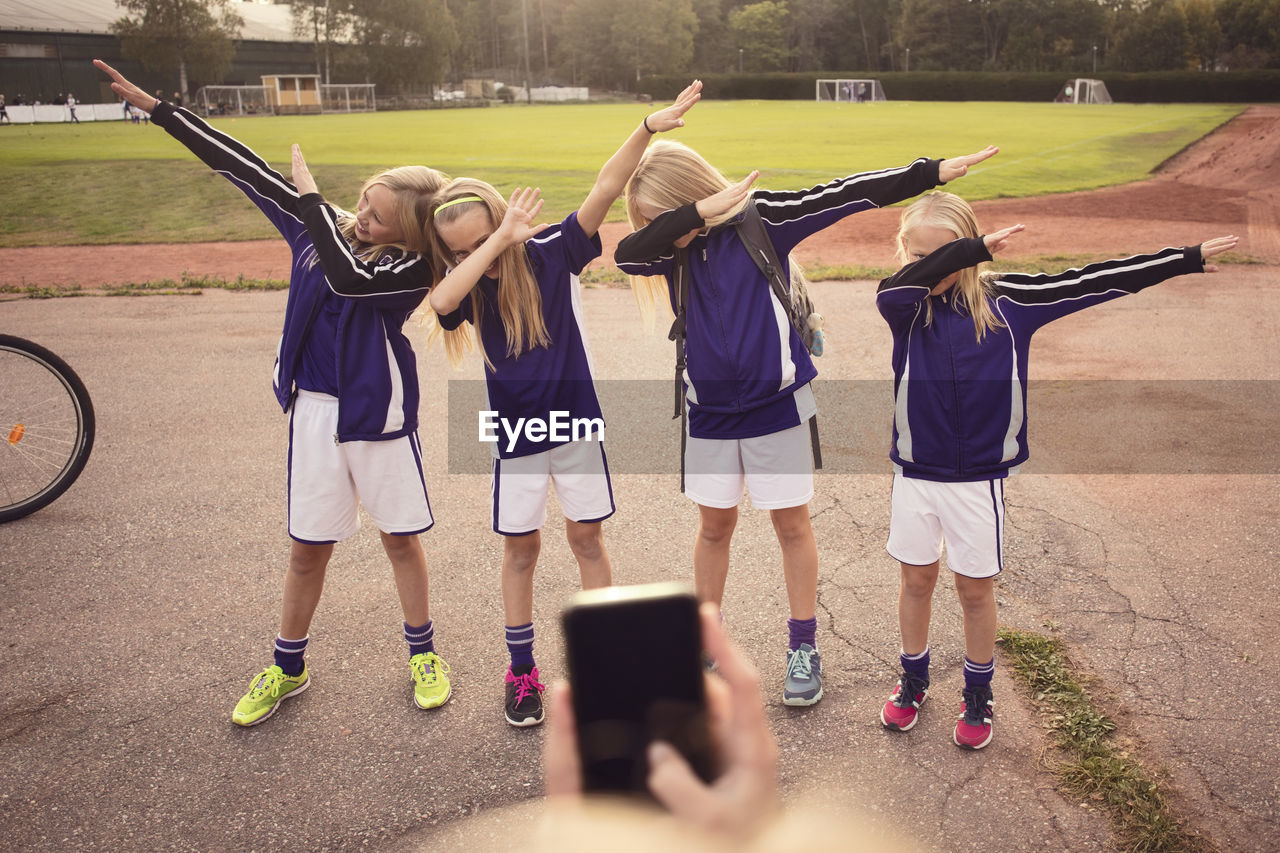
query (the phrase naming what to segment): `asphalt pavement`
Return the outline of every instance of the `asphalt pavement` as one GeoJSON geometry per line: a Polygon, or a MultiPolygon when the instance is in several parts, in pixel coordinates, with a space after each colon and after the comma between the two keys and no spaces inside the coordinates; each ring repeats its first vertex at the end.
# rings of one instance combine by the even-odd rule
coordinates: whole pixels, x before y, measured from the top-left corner
{"type": "MultiPolygon", "coordinates": [[[[314,685],[259,728],[233,727],[229,710],[270,656],[287,548],[284,499],[286,423],[269,390],[285,294],[208,291],[202,295],[7,301],[0,305],[0,330],[39,341],[71,362],[91,389],[98,417],[97,443],[84,475],[62,499],[31,517],[0,527],[0,685],[0,835],[10,849],[499,849],[521,849],[541,794],[541,730],[508,727],[501,713],[505,659],[497,568],[502,544],[489,527],[489,481],[467,443],[471,421],[447,404],[480,374],[477,360],[453,372],[440,351],[419,346],[423,396],[421,436],[436,527],[425,536],[438,650],[452,665],[453,699],[439,711],[415,709],[391,572],[371,524],[336,550],[307,653],[314,685]]],[[[1278,513],[1275,416],[1280,359],[1274,268],[1240,266],[1212,278],[1189,277],[1059,322],[1036,335],[1031,376],[1050,390],[1087,379],[1171,381],[1176,403],[1150,402],[1145,422],[1174,426],[1215,406],[1213,387],[1251,399],[1230,422],[1178,436],[1150,469],[1068,463],[1036,469],[1036,430],[1072,435],[1072,407],[1030,406],[1033,462],[1008,484],[1007,568],[997,585],[1001,624],[1061,635],[1136,752],[1167,782],[1177,811],[1222,850],[1280,850],[1280,688],[1275,681],[1278,513]]],[[[743,508],[724,609],[731,634],[762,670],[788,804],[829,811],[852,809],[927,850],[1108,850],[1110,828],[1099,810],[1059,796],[1045,762],[1047,739],[1029,701],[997,657],[995,742],[979,753],[961,752],[949,740],[962,682],[959,608],[945,578],[934,599],[933,692],[918,726],[906,735],[882,730],[877,711],[896,680],[896,565],[883,551],[888,519],[887,411],[888,339],[866,283],[821,283],[813,289],[829,325],[817,391],[830,470],[819,473],[811,510],[820,553],[820,634],[826,698],[810,710],[781,705],[786,603],[777,543],[765,512],[743,508]],[[871,396],[864,412],[840,408],[849,388],[871,396]]],[[[614,485],[618,511],[604,531],[619,583],[689,579],[696,511],[677,491],[675,428],[669,422],[670,343],[642,326],[626,290],[587,289],[583,305],[620,462],[614,485]]],[[[548,524],[535,586],[538,663],[548,679],[564,673],[557,612],[578,584],[572,558],[556,523],[548,524]]],[[[1122,417],[1107,435],[1138,454],[1162,429],[1134,428],[1122,417]]],[[[651,670],[619,677],[661,678],[658,661],[651,670]]]]}

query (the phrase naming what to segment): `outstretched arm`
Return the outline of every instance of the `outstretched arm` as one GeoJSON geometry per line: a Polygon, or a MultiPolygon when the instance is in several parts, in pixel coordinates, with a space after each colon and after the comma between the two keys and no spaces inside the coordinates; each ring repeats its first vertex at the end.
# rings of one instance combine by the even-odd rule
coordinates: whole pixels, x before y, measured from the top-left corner
{"type": "Polygon", "coordinates": [[[672,105],[649,115],[631,134],[626,141],[602,168],[592,189],[578,211],[577,221],[586,235],[591,238],[596,234],[614,201],[621,195],[626,184],[638,165],[650,140],[654,134],[684,126],[683,116],[701,97],[702,82],[696,80],[683,90],[672,105]]]}
{"type": "Polygon", "coordinates": [[[234,138],[218,131],[193,113],[159,100],[125,78],[116,70],[102,60],[94,60],[94,65],[112,79],[111,88],[133,107],[151,114],[153,121],[186,147],[212,169],[226,177],[257,205],[291,244],[303,231],[298,203],[299,193],[295,187],[254,152],[234,138]]]}
{"type": "Polygon", "coordinates": [[[953,180],[966,175],[970,167],[982,162],[998,153],[999,149],[995,146],[989,146],[973,154],[942,160],[939,169],[939,179],[941,183],[947,183],[953,180]]]}
{"type": "Polygon", "coordinates": [[[443,280],[432,289],[429,298],[429,305],[437,314],[445,315],[454,311],[488,269],[494,265],[504,251],[528,240],[547,228],[546,224],[533,225],[533,221],[543,206],[543,201],[539,198],[540,190],[527,187],[512,193],[505,216],[498,228],[478,247],[453,267],[443,280]]]}
{"type": "Polygon", "coordinates": [[[1166,248],[1154,253],[1100,262],[1054,274],[1032,274],[1010,273],[1001,275],[995,285],[1001,299],[1007,300],[1008,308],[1032,331],[1054,320],[1091,306],[1142,290],[1171,278],[1193,273],[1218,271],[1217,265],[1206,265],[1205,260],[1235,247],[1239,241],[1235,235],[1212,239],[1198,246],[1166,248]]]}
{"type": "Polygon", "coordinates": [[[729,212],[741,204],[749,195],[751,186],[759,175],[759,171],[753,171],[744,179],[721,191],[699,201],[661,214],[642,228],[622,238],[615,250],[615,263],[619,265],[628,264],[645,264],[660,258],[671,251],[676,240],[692,231],[702,229],[707,221],[729,212]]]}

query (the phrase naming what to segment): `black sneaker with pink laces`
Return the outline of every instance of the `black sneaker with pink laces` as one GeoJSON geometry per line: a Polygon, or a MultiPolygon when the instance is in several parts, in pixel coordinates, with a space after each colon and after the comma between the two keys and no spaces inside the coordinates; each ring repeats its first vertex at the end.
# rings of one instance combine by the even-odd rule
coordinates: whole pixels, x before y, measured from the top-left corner
{"type": "Polygon", "coordinates": [[[504,709],[507,722],[513,726],[524,727],[539,725],[544,719],[542,696],[545,686],[538,681],[539,672],[536,666],[528,665],[510,666],[505,677],[506,684],[504,709]]]}

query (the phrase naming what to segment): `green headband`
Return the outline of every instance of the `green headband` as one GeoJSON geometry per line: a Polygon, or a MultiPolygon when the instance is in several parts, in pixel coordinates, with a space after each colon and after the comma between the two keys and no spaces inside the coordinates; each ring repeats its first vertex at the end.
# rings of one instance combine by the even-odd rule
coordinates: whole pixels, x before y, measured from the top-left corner
{"type": "Polygon", "coordinates": [[[435,210],[433,216],[437,216],[444,209],[454,205],[466,202],[483,202],[483,198],[474,195],[457,198],[446,202],[438,206],[435,210]]]}

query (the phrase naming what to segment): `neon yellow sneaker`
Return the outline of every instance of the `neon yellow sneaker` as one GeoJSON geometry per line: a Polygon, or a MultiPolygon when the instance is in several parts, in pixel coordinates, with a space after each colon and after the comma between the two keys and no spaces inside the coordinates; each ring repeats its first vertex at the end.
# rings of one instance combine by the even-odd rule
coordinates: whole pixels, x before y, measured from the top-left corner
{"type": "Polygon", "coordinates": [[[270,666],[255,676],[247,693],[240,699],[232,713],[232,720],[235,724],[247,727],[261,723],[274,714],[283,699],[298,695],[309,687],[309,676],[305,664],[302,673],[296,676],[286,676],[278,665],[270,666]]]}
{"type": "Polygon", "coordinates": [[[409,664],[414,682],[414,699],[417,706],[422,709],[429,709],[441,706],[449,699],[451,692],[450,682],[447,676],[450,670],[449,666],[443,659],[433,652],[414,654],[410,659],[409,664]]]}

